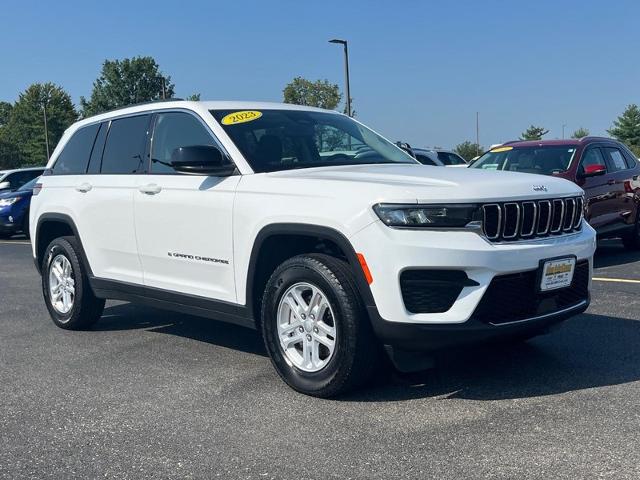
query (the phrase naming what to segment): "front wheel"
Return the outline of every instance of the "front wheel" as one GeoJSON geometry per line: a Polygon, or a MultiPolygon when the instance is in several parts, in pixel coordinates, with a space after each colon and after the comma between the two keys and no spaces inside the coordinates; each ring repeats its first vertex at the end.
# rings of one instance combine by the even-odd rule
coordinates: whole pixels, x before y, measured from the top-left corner
{"type": "Polygon", "coordinates": [[[42,265],[42,284],[43,294],[47,308],[54,323],[61,328],[72,330],[78,330],[87,328],[100,318],[106,301],[95,297],[89,285],[87,275],[81,259],[79,242],[73,237],[61,237],[53,240],[47,248],[42,265]]]}
{"type": "Polygon", "coordinates": [[[266,347],[276,370],[286,383],[299,392],[318,397],[331,397],[345,392],[369,380],[378,363],[379,347],[370,326],[351,271],[344,262],[326,255],[311,254],[293,257],[280,265],[269,279],[263,296],[261,325],[266,347]]]}

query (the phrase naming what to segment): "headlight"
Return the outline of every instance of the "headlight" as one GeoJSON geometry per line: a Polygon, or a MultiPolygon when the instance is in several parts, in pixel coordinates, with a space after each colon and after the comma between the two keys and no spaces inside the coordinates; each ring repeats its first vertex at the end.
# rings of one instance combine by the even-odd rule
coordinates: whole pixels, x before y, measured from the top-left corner
{"type": "Polygon", "coordinates": [[[438,228],[461,228],[473,221],[480,220],[478,205],[469,204],[418,205],[377,204],[373,208],[380,219],[387,225],[391,227],[438,228]]]}
{"type": "Polygon", "coordinates": [[[3,207],[9,206],[15,203],[21,199],[21,197],[14,197],[10,198],[0,199],[0,208],[3,207]]]}

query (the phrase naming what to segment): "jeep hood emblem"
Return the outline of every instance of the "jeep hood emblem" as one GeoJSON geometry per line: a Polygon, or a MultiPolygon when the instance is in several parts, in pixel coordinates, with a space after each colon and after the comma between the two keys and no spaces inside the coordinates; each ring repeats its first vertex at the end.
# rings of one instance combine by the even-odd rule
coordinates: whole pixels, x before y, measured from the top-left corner
{"type": "Polygon", "coordinates": [[[544,185],[533,185],[533,191],[537,191],[535,192],[542,191],[547,192],[548,190],[546,186],[544,185]]]}

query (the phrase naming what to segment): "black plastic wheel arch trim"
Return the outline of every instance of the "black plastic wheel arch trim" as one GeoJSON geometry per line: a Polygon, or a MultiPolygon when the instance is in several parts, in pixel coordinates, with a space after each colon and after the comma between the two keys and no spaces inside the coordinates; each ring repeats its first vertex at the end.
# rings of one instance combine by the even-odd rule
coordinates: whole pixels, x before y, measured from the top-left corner
{"type": "Polygon", "coordinates": [[[254,279],[257,261],[263,244],[269,237],[276,235],[306,235],[316,237],[334,242],[344,253],[355,278],[358,290],[367,309],[376,308],[374,299],[361,267],[355,251],[349,240],[340,232],[330,227],[300,223],[275,223],[263,227],[255,238],[250,258],[247,277],[246,294],[246,306],[253,318],[253,312],[254,284],[254,279]]]}

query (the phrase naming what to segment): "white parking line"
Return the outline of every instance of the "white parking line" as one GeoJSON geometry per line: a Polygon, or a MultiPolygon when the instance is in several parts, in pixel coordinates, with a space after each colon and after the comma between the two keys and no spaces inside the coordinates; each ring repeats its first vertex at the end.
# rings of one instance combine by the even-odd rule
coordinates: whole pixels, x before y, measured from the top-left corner
{"type": "Polygon", "coordinates": [[[592,280],[597,281],[605,282],[620,283],[625,283],[640,284],[640,280],[630,279],[609,278],[601,277],[593,277],[592,280]]]}

